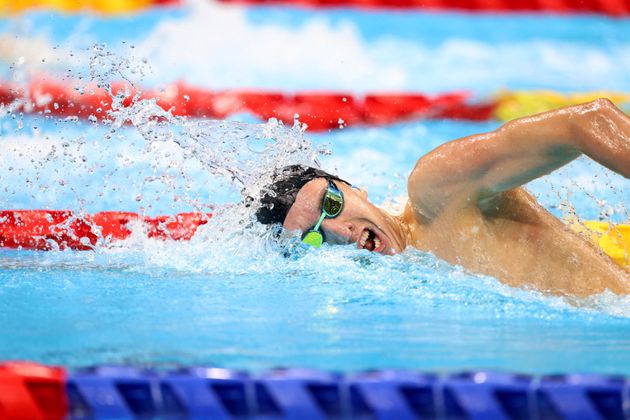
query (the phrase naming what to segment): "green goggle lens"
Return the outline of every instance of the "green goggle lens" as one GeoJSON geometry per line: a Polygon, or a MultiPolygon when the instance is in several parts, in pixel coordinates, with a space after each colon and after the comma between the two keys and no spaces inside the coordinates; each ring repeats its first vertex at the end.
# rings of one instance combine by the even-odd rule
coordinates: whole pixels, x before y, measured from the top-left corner
{"type": "Polygon", "coordinates": [[[323,205],[323,209],[329,217],[334,217],[338,215],[341,211],[343,206],[343,198],[339,195],[334,194],[328,190],[325,195],[323,205]]]}

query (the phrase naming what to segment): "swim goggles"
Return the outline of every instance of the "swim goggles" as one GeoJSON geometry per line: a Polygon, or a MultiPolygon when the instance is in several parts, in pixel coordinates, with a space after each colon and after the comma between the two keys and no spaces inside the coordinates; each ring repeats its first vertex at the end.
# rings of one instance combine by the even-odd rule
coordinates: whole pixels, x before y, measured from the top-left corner
{"type": "Polygon", "coordinates": [[[341,212],[344,205],[344,198],[343,194],[332,180],[328,180],[328,186],[324,194],[322,202],[322,212],[315,226],[304,234],[302,238],[302,243],[318,248],[321,246],[324,241],[324,234],[320,227],[325,218],[336,218],[341,212]]]}

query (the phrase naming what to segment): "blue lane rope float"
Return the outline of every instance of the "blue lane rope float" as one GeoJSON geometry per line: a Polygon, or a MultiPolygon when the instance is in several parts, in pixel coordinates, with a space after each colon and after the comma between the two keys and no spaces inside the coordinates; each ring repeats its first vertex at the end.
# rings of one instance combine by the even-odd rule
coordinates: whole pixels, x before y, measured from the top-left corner
{"type": "Polygon", "coordinates": [[[538,377],[494,372],[470,372],[441,376],[405,371],[373,371],[344,376],[337,374],[307,369],[278,369],[255,375],[224,369],[191,368],[163,374],[124,367],[103,367],[69,374],[68,382],[70,413],[73,418],[88,418],[174,416],[178,418],[210,418],[227,420],[247,418],[284,419],[308,419],[373,418],[386,419],[453,418],[504,419],[530,418],[599,419],[624,419],[629,413],[624,413],[624,406],[630,405],[629,384],[623,377],[595,375],[563,375],[538,377]]]}

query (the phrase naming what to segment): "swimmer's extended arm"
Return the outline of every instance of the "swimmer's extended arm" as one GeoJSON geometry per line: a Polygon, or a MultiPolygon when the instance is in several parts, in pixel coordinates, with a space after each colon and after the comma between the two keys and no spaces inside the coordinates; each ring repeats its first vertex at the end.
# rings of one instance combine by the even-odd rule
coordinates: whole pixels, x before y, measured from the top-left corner
{"type": "Polygon", "coordinates": [[[409,178],[409,196],[417,211],[429,219],[439,214],[440,210],[456,199],[464,205],[473,203],[483,208],[492,203],[499,194],[547,174],[584,154],[610,169],[630,179],[630,118],[617,108],[608,99],[599,99],[590,103],[568,107],[512,121],[492,132],[463,138],[442,145],[420,159],[409,178]]]}

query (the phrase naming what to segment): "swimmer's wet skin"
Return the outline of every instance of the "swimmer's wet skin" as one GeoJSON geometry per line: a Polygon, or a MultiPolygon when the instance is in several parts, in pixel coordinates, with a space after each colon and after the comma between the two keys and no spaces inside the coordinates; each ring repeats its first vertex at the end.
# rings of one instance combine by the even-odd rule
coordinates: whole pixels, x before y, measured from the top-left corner
{"type": "Polygon", "coordinates": [[[493,276],[510,285],[534,287],[542,291],[558,294],[585,296],[609,290],[618,294],[630,294],[630,272],[620,267],[588,241],[574,232],[542,207],[521,185],[551,172],[583,154],[625,177],[630,179],[630,118],[604,98],[589,103],[560,109],[512,121],[492,132],[462,138],[442,145],[419,159],[408,180],[409,199],[401,215],[391,215],[368,201],[366,191],[353,189],[348,183],[321,170],[297,166],[285,168],[263,194],[257,216],[262,223],[281,223],[286,230],[307,232],[317,226],[330,244],[355,244],[358,248],[386,254],[395,254],[410,246],[429,252],[453,264],[461,265],[473,271],[493,276]],[[330,180],[337,180],[336,186],[343,196],[343,208],[334,218],[321,216],[330,180]]]}

